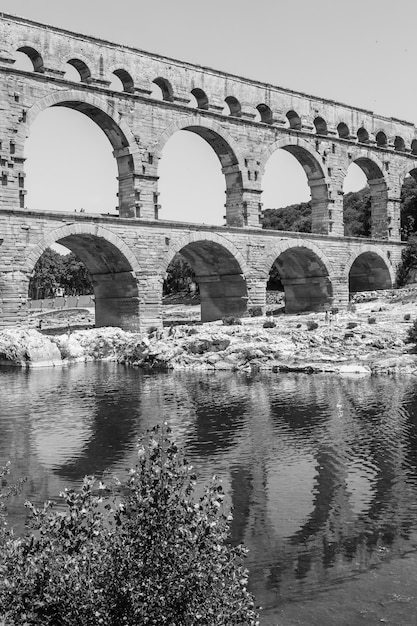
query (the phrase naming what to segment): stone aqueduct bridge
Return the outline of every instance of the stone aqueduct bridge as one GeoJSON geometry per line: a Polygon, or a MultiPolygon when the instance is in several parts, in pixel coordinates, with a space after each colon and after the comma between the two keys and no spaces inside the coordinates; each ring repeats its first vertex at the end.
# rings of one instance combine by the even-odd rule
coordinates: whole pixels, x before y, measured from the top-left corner
{"type": "Polygon", "coordinates": [[[25,318],[28,283],[36,261],[48,246],[58,241],[72,250],[88,267],[95,285],[97,325],[116,324],[130,330],[161,323],[161,297],[164,274],[175,253],[181,251],[194,268],[200,285],[203,321],[229,314],[240,314],[249,306],[264,306],[266,282],[272,265],[277,262],[285,289],[288,312],[347,305],[349,289],[383,288],[392,285],[401,252],[399,207],[401,187],[406,174],[417,177],[417,133],[412,124],[360,109],[74,33],[0,13],[0,239],[0,326],[25,318]],[[76,109],[94,121],[109,138],[118,167],[119,200],[118,217],[30,211],[25,207],[24,146],[34,121],[43,110],[58,106],[76,109]],[[213,227],[158,220],[158,163],[167,140],[180,129],[202,136],[217,154],[226,181],[225,227],[213,227]],[[306,173],[312,196],[312,235],[265,231],[260,228],[262,178],[268,158],[280,147],[296,157],[306,173]],[[350,163],[355,163],[365,172],[372,196],[372,239],[343,238],[343,181],[350,163]],[[16,51],[24,52],[33,64],[33,72],[15,68],[16,51]],[[78,82],[68,80],[64,73],[68,63],[80,74],[78,82]],[[151,96],[155,83],[161,89],[161,100],[151,96]],[[116,92],[110,83],[115,74],[122,88],[116,92]]]}

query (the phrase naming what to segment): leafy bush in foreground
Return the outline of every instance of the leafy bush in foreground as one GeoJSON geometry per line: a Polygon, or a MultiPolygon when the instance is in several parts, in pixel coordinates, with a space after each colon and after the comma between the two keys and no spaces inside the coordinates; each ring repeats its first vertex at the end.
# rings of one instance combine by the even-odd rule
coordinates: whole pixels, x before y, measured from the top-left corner
{"type": "Polygon", "coordinates": [[[231,517],[222,513],[223,489],[214,478],[199,501],[194,498],[195,476],[182,454],[161,429],[156,428],[138,443],[138,466],[131,470],[126,481],[115,486],[112,492],[93,478],[86,478],[80,491],[66,490],[64,494],[65,512],[54,512],[48,502],[40,510],[28,503],[34,531],[30,536],[16,538],[6,524],[4,510],[0,509],[0,624],[3,616],[6,625],[118,626],[149,625],[189,626],[258,625],[253,599],[246,588],[247,572],[241,564],[246,550],[241,546],[232,549],[226,542],[231,517]]]}

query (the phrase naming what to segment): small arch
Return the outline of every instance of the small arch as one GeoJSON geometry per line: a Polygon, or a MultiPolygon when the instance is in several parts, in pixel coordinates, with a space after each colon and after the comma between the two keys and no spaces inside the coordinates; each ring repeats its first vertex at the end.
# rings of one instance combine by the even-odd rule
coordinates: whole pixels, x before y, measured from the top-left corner
{"type": "Polygon", "coordinates": [[[209,105],[208,98],[206,94],[202,89],[198,88],[194,88],[191,92],[195,99],[196,100],[197,108],[207,110],[209,105]]]}
{"type": "Polygon", "coordinates": [[[236,117],[240,117],[241,115],[241,105],[239,101],[233,96],[229,96],[225,98],[225,101],[228,106],[230,111],[230,115],[236,117]]]}
{"type": "Polygon", "coordinates": [[[337,129],[338,134],[340,138],[347,139],[350,137],[350,132],[348,126],[343,122],[342,122],[338,124],[337,129]]]}
{"type": "Polygon", "coordinates": [[[272,112],[269,106],[263,103],[260,103],[256,108],[258,111],[260,115],[261,122],[268,124],[272,124],[273,120],[273,117],[272,112]]]}
{"type": "Polygon", "coordinates": [[[394,142],[394,149],[397,151],[405,152],[405,144],[404,139],[400,136],[396,136],[394,142]]]}
{"type": "Polygon", "coordinates": [[[128,93],[134,93],[134,82],[132,77],[124,68],[120,68],[113,71],[113,74],[120,80],[122,87],[122,91],[128,93]]]}
{"type": "Polygon", "coordinates": [[[290,128],[297,130],[301,130],[302,126],[301,119],[297,113],[293,110],[291,110],[287,112],[286,116],[288,120],[290,128]]]}
{"type": "Polygon", "coordinates": [[[413,139],[411,143],[411,150],[412,154],[417,155],[417,139],[413,139]]]}
{"type": "Polygon", "coordinates": [[[30,46],[25,45],[18,48],[17,51],[22,53],[26,55],[30,60],[33,66],[33,69],[35,72],[42,73],[44,72],[44,65],[43,58],[37,50],[30,46]]]}
{"type": "Polygon", "coordinates": [[[368,143],[369,139],[369,134],[367,130],[363,127],[362,127],[358,129],[357,134],[358,142],[363,143],[368,143]]]}
{"type": "Polygon", "coordinates": [[[349,288],[349,292],[352,293],[363,291],[383,289],[388,289],[392,288],[393,280],[388,264],[381,253],[369,247],[352,258],[347,265],[349,288]]]}
{"type": "Polygon", "coordinates": [[[385,133],[383,131],[379,131],[376,135],[376,143],[378,147],[386,147],[387,145],[387,137],[385,133]]]}
{"type": "Polygon", "coordinates": [[[80,77],[81,82],[88,83],[91,79],[91,72],[86,63],[78,58],[72,58],[67,61],[67,64],[73,67],[78,73],[80,77]]]}
{"type": "Polygon", "coordinates": [[[316,131],[317,134],[322,135],[327,135],[328,133],[327,124],[325,120],[321,117],[316,117],[314,120],[314,124],[316,131]]]}
{"type": "Polygon", "coordinates": [[[173,89],[171,84],[166,78],[158,77],[152,81],[160,88],[162,96],[162,100],[172,102],[174,99],[173,93],[173,89]]]}

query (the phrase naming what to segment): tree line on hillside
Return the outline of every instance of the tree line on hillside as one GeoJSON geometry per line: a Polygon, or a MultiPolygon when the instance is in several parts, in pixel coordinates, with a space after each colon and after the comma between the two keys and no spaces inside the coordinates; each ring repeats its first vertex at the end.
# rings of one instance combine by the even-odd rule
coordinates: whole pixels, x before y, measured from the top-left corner
{"type": "MultiPolygon", "coordinates": [[[[356,237],[371,237],[371,189],[367,186],[356,192],[349,192],[344,197],[343,209],[345,230],[345,235],[356,237]]],[[[274,209],[266,209],[263,214],[262,227],[268,229],[302,232],[311,232],[311,201],[274,209]]],[[[401,231],[402,239],[406,240],[417,231],[417,181],[411,176],[405,179],[402,189],[401,198],[401,231]]]]}
{"type": "MultiPolygon", "coordinates": [[[[72,253],[64,256],[52,250],[48,249],[37,262],[29,285],[29,297],[35,299],[53,297],[60,293],[67,295],[81,295],[93,293],[93,287],[89,273],[81,261],[72,253]]],[[[347,193],[344,198],[344,219],[346,236],[369,237],[371,233],[371,191],[367,186],[359,191],[347,193]]],[[[306,233],[311,232],[311,202],[304,202],[281,208],[265,210],[262,219],[262,228],[306,233]]],[[[164,295],[184,291],[193,293],[198,292],[198,285],[193,269],[181,254],[176,254],[169,267],[164,284],[164,295]]],[[[401,227],[402,239],[411,241],[417,232],[417,181],[411,176],[405,179],[401,195],[401,227]]],[[[273,270],[268,286],[272,289],[282,288],[278,272],[273,270]]],[[[414,260],[414,252],[409,255],[414,260]]]]}

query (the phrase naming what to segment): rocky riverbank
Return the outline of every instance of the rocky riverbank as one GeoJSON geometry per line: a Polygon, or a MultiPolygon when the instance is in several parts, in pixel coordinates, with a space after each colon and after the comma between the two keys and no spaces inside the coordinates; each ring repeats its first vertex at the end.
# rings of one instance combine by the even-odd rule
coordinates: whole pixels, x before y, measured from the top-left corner
{"type": "Polygon", "coordinates": [[[234,320],[241,323],[227,325],[222,321],[201,324],[187,323],[167,327],[160,331],[155,330],[144,335],[125,332],[117,328],[93,328],[81,330],[62,329],[61,334],[48,336],[29,326],[3,330],[0,334],[0,363],[24,367],[55,366],[82,360],[113,360],[135,366],[146,368],[217,370],[261,370],[313,372],[330,372],[354,375],[365,375],[385,373],[417,373],[417,357],[414,344],[407,343],[407,331],[417,317],[417,288],[364,295],[360,294],[349,312],[341,312],[328,319],[324,312],[299,315],[271,315],[234,320]]]}

